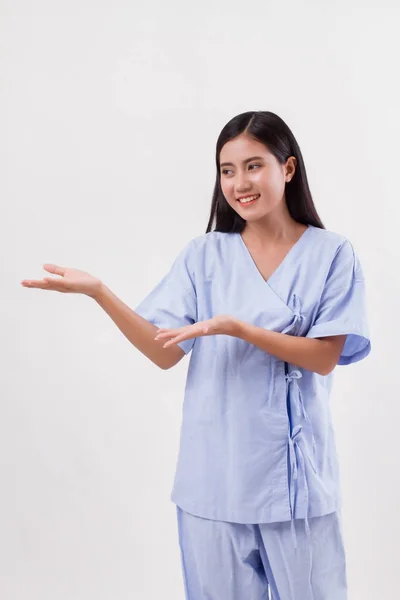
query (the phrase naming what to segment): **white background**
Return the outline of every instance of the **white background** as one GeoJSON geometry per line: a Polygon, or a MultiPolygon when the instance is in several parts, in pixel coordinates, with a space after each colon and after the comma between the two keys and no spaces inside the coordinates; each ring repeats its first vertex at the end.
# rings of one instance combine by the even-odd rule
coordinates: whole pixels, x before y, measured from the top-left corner
{"type": "Polygon", "coordinates": [[[220,129],[236,114],[249,110],[270,110],[280,115],[293,131],[303,152],[314,202],[327,228],[346,235],[356,247],[366,276],[373,352],[363,363],[337,368],[332,404],[342,476],[343,516],[351,600],[398,597],[400,541],[399,410],[399,299],[398,168],[400,131],[398,77],[398,6],[394,1],[267,2],[169,2],[5,0],[1,2],[0,61],[1,242],[0,595],[3,600],[110,600],[174,598],[184,600],[174,504],[169,500],[177,454],[187,357],[172,370],[162,372],[130,345],[108,316],[88,297],[22,288],[20,280],[48,275],[41,267],[45,261],[82,269],[99,277],[133,308],[165,273],[180,250],[193,237],[205,233],[215,176],[214,151],[220,129]]]}

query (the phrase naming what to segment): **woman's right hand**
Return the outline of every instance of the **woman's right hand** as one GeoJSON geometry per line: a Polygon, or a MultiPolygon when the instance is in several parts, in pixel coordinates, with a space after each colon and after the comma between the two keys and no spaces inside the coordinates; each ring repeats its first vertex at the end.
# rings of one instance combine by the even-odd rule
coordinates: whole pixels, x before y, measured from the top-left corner
{"type": "Polygon", "coordinates": [[[58,278],[45,277],[41,280],[22,280],[21,283],[24,287],[44,289],[66,293],[79,293],[94,297],[99,293],[102,285],[102,281],[87,273],[78,269],[62,267],[52,264],[44,264],[43,267],[47,272],[61,276],[58,278]]]}

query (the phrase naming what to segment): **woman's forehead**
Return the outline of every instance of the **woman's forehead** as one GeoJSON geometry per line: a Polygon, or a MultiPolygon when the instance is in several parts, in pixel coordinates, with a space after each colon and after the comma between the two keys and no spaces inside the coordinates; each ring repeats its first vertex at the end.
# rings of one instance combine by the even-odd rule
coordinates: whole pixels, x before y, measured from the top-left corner
{"type": "Polygon", "coordinates": [[[220,154],[220,162],[232,162],[232,163],[244,161],[250,157],[259,157],[267,159],[271,154],[267,147],[262,143],[248,136],[242,135],[228,141],[222,148],[220,154]]]}

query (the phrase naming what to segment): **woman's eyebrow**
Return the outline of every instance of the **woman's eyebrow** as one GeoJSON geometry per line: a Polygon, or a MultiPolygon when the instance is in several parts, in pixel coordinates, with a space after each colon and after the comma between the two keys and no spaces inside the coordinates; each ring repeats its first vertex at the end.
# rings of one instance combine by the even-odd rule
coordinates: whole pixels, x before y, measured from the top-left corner
{"type": "MultiPolygon", "coordinates": [[[[257,160],[263,160],[263,157],[259,156],[254,156],[243,160],[243,164],[245,164],[253,160],[259,159],[257,160]]],[[[220,167],[227,166],[234,166],[233,163],[229,162],[225,162],[220,164],[220,167]]]]}

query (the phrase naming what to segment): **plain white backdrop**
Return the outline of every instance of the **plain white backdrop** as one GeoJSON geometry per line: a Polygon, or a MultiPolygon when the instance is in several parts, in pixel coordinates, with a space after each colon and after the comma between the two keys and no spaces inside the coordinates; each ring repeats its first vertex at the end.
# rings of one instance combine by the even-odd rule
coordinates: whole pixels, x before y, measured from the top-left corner
{"type": "Polygon", "coordinates": [[[174,504],[169,500],[178,448],[182,402],[188,357],[168,372],[161,371],[130,345],[108,316],[88,297],[22,288],[21,279],[45,277],[44,262],[83,269],[99,277],[133,309],[168,270],[177,254],[192,237],[205,233],[215,176],[215,143],[221,128],[236,114],[249,110],[272,110],[283,118],[295,134],[303,154],[315,204],[327,228],[348,236],[358,252],[366,277],[373,353],[362,363],[336,369],[332,405],[342,477],[343,519],[351,600],[395,599],[399,592],[400,517],[399,432],[399,309],[400,275],[398,170],[400,129],[398,75],[398,4],[394,1],[267,2],[133,2],[125,0],[1,1],[0,45],[1,258],[0,487],[0,597],[5,600],[105,600],[184,598],[174,504]]]}

